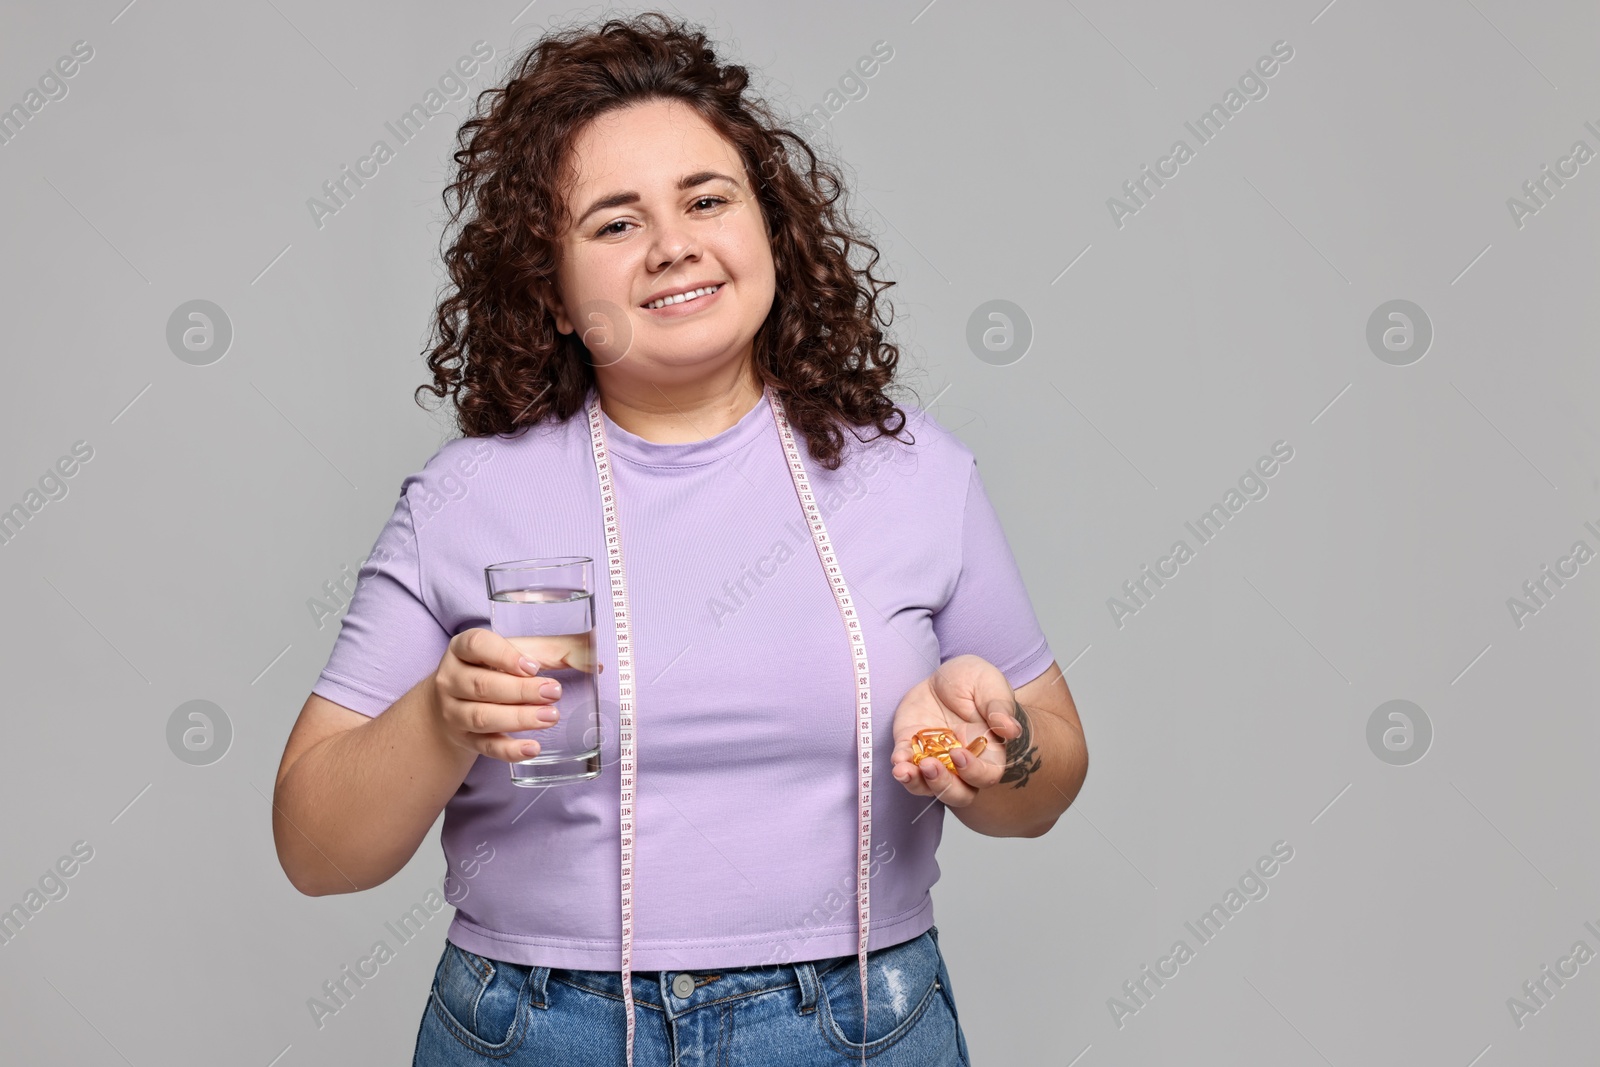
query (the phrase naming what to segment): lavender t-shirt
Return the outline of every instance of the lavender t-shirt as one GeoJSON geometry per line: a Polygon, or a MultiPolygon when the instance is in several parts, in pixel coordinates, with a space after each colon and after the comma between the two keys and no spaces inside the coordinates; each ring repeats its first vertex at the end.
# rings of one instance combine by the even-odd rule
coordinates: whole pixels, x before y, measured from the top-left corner
{"type": "MultiPolygon", "coordinates": [[[[808,530],[769,405],[764,398],[727,431],[693,443],[651,443],[602,416],[613,469],[635,649],[637,778],[633,966],[637,970],[710,969],[779,963],[855,953],[857,819],[854,674],[848,638],[808,530]]],[[[441,841],[451,871],[472,870],[447,938],[471,952],[524,965],[619,971],[621,951],[616,643],[599,491],[586,416],[582,409],[566,421],[541,423],[517,439],[494,436],[451,440],[403,483],[399,501],[375,544],[315,693],[365,715],[378,715],[437,666],[452,634],[489,624],[484,566],[538,556],[581,555],[596,560],[595,615],[604,767],[598,778],[531,791],[513,786],[507,763],[480,756],[446,807],[441,841]]],[[[969,449],[914,405],[902,404],[915,445],[883,436],[862,444],[847,430],[845,465],[827,472],[796,442],[862,624],[870,672],[875,736],[870,949],[902,943],[930,927],[944,804],[910,794],[890,773],[893,715],[901,698],[946,659],[969,652],[996,664],[1015,688],[1041,675],[1054,660],[969,449]]]]}

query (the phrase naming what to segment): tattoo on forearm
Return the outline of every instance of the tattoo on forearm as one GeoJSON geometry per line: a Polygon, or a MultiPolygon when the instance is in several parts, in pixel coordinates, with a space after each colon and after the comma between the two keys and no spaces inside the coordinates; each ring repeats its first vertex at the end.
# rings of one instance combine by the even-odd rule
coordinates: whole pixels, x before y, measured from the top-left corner
{"type": "Polygon", "coordinates": [[[1016,789],[1025,786],[1031,774],[1040,768],[1042,761],[1033,742],[1030,719],[1022,706],[1014,700],[1013,714],[1022,729],[1019,736],[1005,743],[1006,767],[999,782],[1013,782],[1016,789]]]}

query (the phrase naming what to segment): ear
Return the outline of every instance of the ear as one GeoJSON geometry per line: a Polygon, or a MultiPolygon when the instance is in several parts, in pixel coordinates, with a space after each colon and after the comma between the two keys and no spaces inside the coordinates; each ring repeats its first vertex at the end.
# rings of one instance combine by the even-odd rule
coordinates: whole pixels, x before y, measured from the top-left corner
{"type": "Polygon", "coordinates": [[[544,280],[533,282],[533,290],[535,298],[540,301],[550,310],[559,333],[566,334],[574,333],[574,324],[566,313],[564,306],[553,285],[544,280]]]}

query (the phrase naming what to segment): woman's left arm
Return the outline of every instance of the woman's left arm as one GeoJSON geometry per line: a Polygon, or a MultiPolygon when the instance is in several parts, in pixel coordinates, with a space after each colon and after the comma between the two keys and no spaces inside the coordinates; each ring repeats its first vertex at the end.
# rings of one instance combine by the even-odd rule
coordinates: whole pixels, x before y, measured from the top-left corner
{"type": "Polygon", "coordinates": [[[1058,663],[1014,692],[998,667],[973,654],[951,658],[905,697],[895,715],[894,775],[912,793],[938,797],[972,830],[990,836],[1038,837],[1049,831],[1080,791],[1088,768],[1087,748],[1075,704],[1058,663]],[[953,774],[937,758],[924,758],[919,766],[911,762],[910,736],[918,729],[939,726],[958,729],[964,742],[984,733],[985,728],[1003,743],[991,742],[977,758],[961,748],[951,754],[958,770],[953,774]]]}

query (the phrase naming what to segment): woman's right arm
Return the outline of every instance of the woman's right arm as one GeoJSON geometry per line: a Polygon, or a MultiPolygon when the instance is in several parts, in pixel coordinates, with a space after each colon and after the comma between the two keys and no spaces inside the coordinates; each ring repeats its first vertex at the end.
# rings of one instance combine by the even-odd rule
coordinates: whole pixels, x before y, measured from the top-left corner
{"type": "Polygon", "coordinates": [[[421,680],[384,712],[372,718],[314,694],[308,698],[286,743],[275,786],[273,832],[280,864],[296,889],[311,896],[358,891],[383,883],[407,863],[480,754],[512,763],[537,753],[537,742],[508,737],[507,732],[545,728],[537,715],[556,699],[540,690],[554,681],[534,675],[540,663],[555,666],[543,655],[537,663],[524,658],[516,645],[487,629],[469,629],[453,637],[436,671],[421,680]]]}

